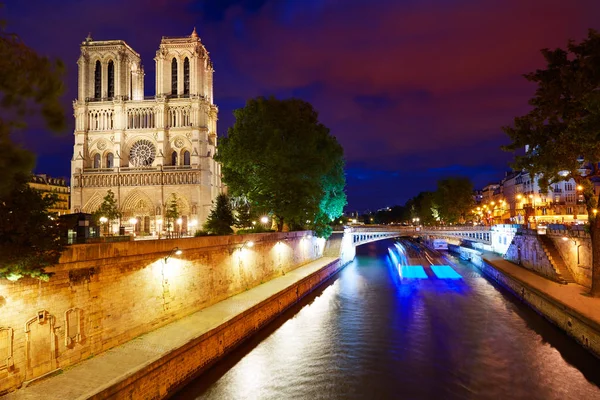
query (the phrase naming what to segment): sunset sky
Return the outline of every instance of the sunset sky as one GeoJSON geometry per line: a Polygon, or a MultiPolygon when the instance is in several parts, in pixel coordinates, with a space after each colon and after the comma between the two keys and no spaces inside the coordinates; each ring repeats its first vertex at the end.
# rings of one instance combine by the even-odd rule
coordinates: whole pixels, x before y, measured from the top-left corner
{"type": "Polygon", "coordinates": [[[215,69],[214,95],[219,111],[218,134],[223,137],[234,121],[231,111],[244,105],[246,100],[256,96],[299,97],[312,103],[320,114],[320,118],[345,149],[349,211],[362,211],[400,204],[423,190],[435,190],[437,179],[456,174],[470,177],[477,188],[501,179],[512,156],[498,148],[508,140],[500,128],[528,110],[527,102],[535,89],[521,75],[544,66],[540,48],[565,47],[569,38],[579,41],[586,36],[588,28],[600,29],[600,0],[425,0],[421,1],[363,0],[255,0],[241,1],[111,0],[93,1],[71,0],[9,1],[2,13],[8,28],[41,54],[61,58],[68,67],[64,103],[69,119],[68,131],[56,137],[34,120],[23,134],[26,146],[38,154],[37,172],[69,178],[73,141],[72,101],[76,98],[79,45],[90,32],[95,40],[123,39],[141,55],[146,74],[145,95],[155,95],[154,57],[162,36],[188,36],[195,27],[211,55],[215,69]]]}

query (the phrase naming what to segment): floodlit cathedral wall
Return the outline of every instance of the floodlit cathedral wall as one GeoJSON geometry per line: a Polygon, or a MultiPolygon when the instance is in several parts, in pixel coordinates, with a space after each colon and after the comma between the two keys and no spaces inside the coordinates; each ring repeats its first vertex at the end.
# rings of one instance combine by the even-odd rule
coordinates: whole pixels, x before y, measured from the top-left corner
{"type": "Polygon", "coordinates": [[[195,31],[188,37],[163,37],[156,55],[156,96],[144,96],[144,72],[139,54],[122,40],[95,41],[89,36],[81,45],[81,55],[78,61],[78,98],[74,103],[75,125],[75,140],[71,171],[71,212],[92,212],[98,208],[109,190],[113,192],[123,215],[121,223],[126,226],[130,218],[137,218],[136,231],[155,234],[164,229],[163,215],[175,194],[182,219],[182,230],[191,233],[204,222],[212,206],[212,200],[221,192],[220,165],[213,159],[217,143],[216,125],[218,108],[213,104],[213,68],[207,51],[195,31]]]}

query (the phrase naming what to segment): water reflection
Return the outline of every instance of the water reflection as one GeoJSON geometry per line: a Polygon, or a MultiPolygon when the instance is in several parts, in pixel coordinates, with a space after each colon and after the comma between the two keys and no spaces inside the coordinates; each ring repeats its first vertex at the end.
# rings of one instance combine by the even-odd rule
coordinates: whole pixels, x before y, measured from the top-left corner
{"type": "Polygon", "coordinates": [[[178,394],[179,398],[254,399],[312,398],[317,399],[375,398],[390,399],[402,398],[553,399],[578,398],[585,399],[600,398],[600,391],[594,382],[600,382],[600,362],[536,314],[488,282],[473,268],[451,259],[451,266],[463,278],[455,280],[437,278],[428,264],[423,266],[429,279],[407,279],[400,276],[397,260],[407,262],[421,256],[410,243],[402,243],[403,252],[389,241],[359,247],[357,259],[340,273],[323,289],[310,297],[242,346],[178,394]]]}

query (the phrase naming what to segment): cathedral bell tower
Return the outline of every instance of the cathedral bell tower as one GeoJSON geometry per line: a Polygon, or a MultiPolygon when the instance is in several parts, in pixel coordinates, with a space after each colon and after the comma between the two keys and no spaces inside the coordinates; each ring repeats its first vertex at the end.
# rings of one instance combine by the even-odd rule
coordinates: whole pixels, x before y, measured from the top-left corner
{"type": "Polygon", "coordinates": [[[213,68],[208,53],[197,34],[195,27],[192,34],[186,37],[163,37],[155,57],[156,65],[156,95],[170,97],[190,97],[197,96],[205,99],[213,105],[213,68]]]}

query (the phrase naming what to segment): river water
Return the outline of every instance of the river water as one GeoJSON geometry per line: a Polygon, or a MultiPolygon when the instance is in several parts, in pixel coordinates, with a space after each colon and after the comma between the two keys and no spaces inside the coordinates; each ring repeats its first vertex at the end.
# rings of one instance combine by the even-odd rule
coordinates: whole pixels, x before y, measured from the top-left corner
{"type": "Polygon", "coordinates": [[[178,393],[174,398],[185,399],[519,399],[600,399],[600,362],[551,324],[483,277],[476,268],[451,257],[445,260],[411,242],[402,241],[399,248],[391,239],[358,247],[356,259],[322,287],[280,317],[178,393]],[[460,275],[460,279],[437,278],[430,265],[448,265],[460,275]],[[395,262],[424,266],[425,278],[411,278],[395,262]]]}

